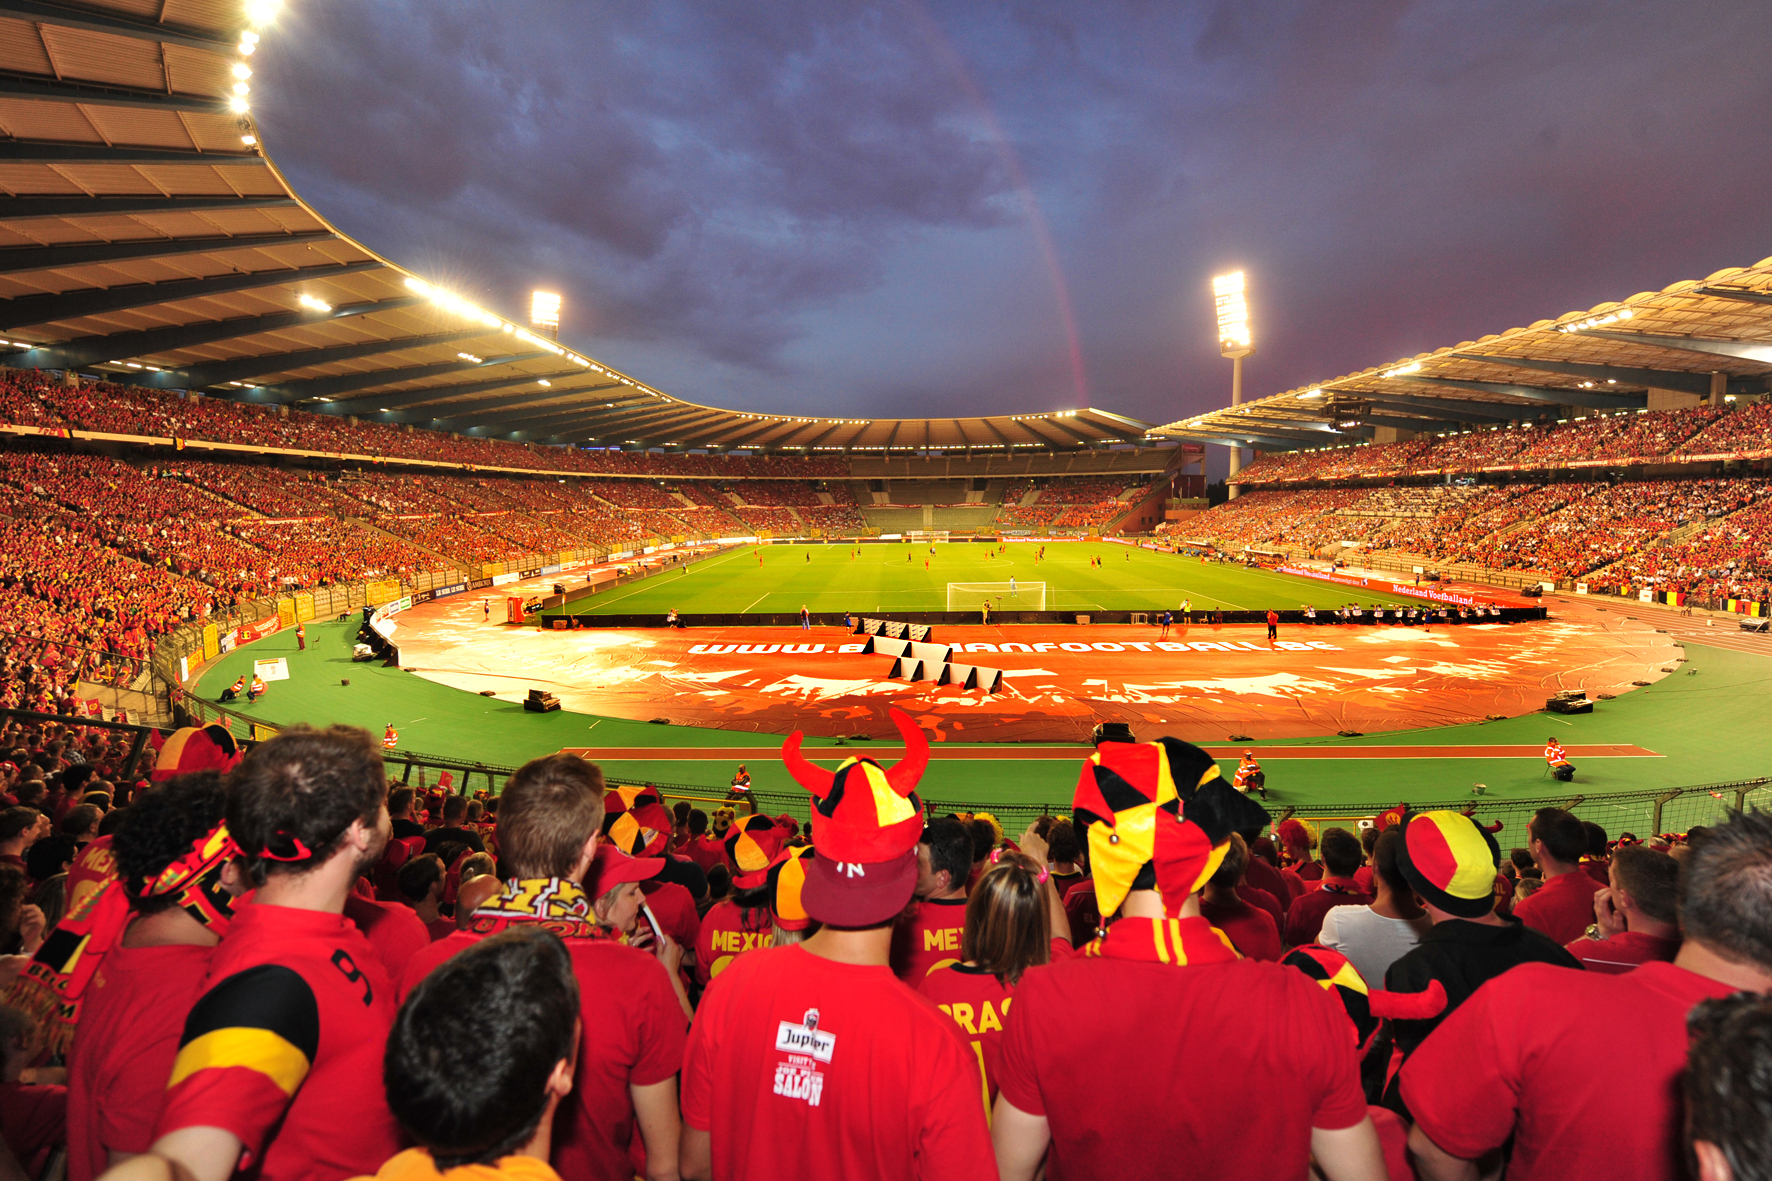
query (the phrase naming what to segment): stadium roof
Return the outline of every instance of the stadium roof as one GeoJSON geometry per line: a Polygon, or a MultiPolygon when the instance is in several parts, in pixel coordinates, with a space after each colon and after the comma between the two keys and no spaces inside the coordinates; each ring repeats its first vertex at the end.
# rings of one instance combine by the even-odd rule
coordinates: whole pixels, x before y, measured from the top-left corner
{"type": "Polygon", "coordinates": [[[1726,399],[1772,392],[1772,257],[1748,267],[1723,269],[1701,281],[1687,281],[1508,331],[1164,425],[1155,432],[1173,438],[1278,451],[1371,439],[1378,427],[1437,433],[1561,413],[1562,406],[1602,411],[1645,408],[1651,391],[1726,399]]]}
{"type": "Polygon", "coordinates": [[[0,1],[0,220],[0,366],[98,372],[114,380],[490,437],[607,446],[772,450],[1070,449],[1153,442],[1149,423],[1095,409],[976,418],[864,419],[744,413],[689,403],[561,345],[540,331],[437,289],[340,232],[296,194],[262,149],[250,112],[250,53],[258,35],[247,13],[262,11],[267,0],[0,1]]]}

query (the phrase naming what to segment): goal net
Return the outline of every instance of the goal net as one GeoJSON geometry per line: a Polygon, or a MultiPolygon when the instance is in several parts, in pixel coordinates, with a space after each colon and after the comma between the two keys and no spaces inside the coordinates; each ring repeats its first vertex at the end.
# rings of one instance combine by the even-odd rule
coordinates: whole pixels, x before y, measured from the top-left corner
{"type": "Polygon", "coordinates": [[[950,538],[950,530],[909,530],[906,537],[912,541],[947,542],[950,538]]]}
{"type": "Polygon", "coordinates": [[[1046,582],[951,582],[947,584],[947,610],[952,611],[981,610],[987,603],[992,611],[1046,611],[1046,582]]]}

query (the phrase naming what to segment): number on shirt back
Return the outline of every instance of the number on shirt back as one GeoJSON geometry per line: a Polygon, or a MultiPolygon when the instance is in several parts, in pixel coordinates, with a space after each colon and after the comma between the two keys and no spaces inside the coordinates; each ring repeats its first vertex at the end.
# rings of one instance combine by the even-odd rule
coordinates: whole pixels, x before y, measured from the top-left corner
{"type": "Polygon", "coordinates": [[[364,990],[363,1003],[367,1006],[372,1005],[373,995],[372,986],[347,952],[341,948],[332,953],[331,962],[345,977],[347,981],[354,984],[361,981],[364,990]]]}

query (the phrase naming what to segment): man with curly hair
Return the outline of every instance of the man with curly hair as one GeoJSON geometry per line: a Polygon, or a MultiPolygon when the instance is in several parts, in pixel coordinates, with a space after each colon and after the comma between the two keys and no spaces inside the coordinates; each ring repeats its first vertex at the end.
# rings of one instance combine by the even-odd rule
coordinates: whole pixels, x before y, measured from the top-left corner
{"type": "Polygon", "coordinates": [[[65,1002],[80,1005],[69,1063],[68,1181],[89,1181],[123,1156],[144,1153],[151,1144],[186,1018],[232,915],[231,899],[245,884],[231,860],[231,847],[224,821],[225,795],[222,777],[213,770],[175,778],[134,802],[110,840],[117,876],[103,888],[90,909],[94,915],[116,907],[116,940],[94,933],[76,961],[92,982],[84,995],[65,1002]]]}

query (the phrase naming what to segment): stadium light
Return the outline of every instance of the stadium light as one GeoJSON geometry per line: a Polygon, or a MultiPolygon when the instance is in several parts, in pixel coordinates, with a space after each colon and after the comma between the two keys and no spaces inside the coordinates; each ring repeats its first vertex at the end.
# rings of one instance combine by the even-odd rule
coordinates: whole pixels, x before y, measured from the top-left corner
{"type": "Polygon", "coordinates": [[[333,310],[332,306],[317,298],[304,293],[298,296],[298,305],[319,312],[329,312],[333,310]]]}
{"type": "MultiPolygon", "coordinates": [[[[1233,361],[1232,388],[1232,407],[1240,406],[1241,400],[1243,359],[1252,353],[1253,348],[1246,296],[1246,277],[1244,272],[1238,271],[1212,278],[1212,282],[1221,356],[1233,361]]],[[[1242,448],[1232,447],[1228,473],[1233,476],[1242,469],[1242,448]]],[[[1229,497],[1237,496],[1240,485],[1230,484],[1229,497]]]]}
{"type": "Polygon", "coordinates": [[[536,290],[532,294],[531,314],[530,319],[532,324],[548,331],[557,339],[562,301],[560,294],[536,290]]]}

